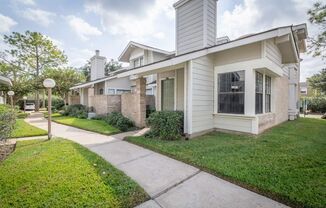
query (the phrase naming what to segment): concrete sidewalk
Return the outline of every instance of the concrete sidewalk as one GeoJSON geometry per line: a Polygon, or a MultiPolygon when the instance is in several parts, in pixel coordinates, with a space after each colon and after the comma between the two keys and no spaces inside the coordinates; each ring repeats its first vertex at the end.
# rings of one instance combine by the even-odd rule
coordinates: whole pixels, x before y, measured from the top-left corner
{"type": "MultiPolygon", "coordinates": [[[[195,207],[202,208],[219,207],[228,208],[245,207],[252,208],[256,207],[273,208],[286,206],[270,199],[245,189],[202,171],[194,167],[189,165],[122,140],[123,137],[136,134],[133,132],[124,133],[112,136],[107,136],[63,125],[55,123],[53,123],[52,129],[53,135],[69,139],[82,145],[88,148],[102,157],[136,181],[150,195],[151,200],[139,205],[138,208],[161,207],[166,208],[186,208],[195,207]]],[[[25,120],[33,125],[43,129],[47,129],[47,122],[40,113],[35,113],[29,118],[25,120]]]]}

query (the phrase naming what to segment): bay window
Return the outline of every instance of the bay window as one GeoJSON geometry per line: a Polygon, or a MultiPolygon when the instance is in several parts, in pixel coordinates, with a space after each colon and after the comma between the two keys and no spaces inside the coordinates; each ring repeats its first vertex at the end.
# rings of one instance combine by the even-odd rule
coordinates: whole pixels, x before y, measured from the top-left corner
{"type": "Polygon", "coordinates": [[[235,71],[237,72],[223,73],[218,75],[219,90],[218,91],[218,112],[220,113],[243,114],[244,114],[245,81],[245,71],[235,71]]]}
{"type": "Polygon", "coordinates": [[[255,104],[255,110],[256,114],[260,114],[263,113],[263,74],[256,72],[256,87],[255,104]]]}

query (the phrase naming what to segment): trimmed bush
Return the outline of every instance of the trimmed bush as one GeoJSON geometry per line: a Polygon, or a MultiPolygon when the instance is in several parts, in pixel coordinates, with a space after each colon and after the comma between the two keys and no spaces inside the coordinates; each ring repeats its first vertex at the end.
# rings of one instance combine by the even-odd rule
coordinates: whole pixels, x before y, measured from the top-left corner
{"type": "Polygon", "coordinates": [[[0,141],[5,140],[10,137],[10,135],[14,128],[14,126],[16,122],[16,114],[14,110],[13,110],[8,106],[4,105],[0,105],[0,141]]]}
{"type": "Polygon", "coordinates": [[[22,112],[18,112],[17,115],[18,120],[19,119],[23,119],[28,118],[26,117],[30,114],[22,112]]]}
{"type": "Polygon", "coordinates": [[[326,111],[326,96],[321,96],[319,97],[313,97],[307,98],[308,102],[308,106],[307,106],[309,110],[311,110],[313,112],[318,112],[325,113],[326,111]]]}
{"type": "Polygon", "coordinates": [[[86,106],[80,104],[76,104],[74,105],[70,105],[65,107],[64,112],[63,110],[62,115],[66,116],[77,117],[75,118],[80,118],[84,119],[88,117],[87,108],[86,106]]]}
{"type": "Polygon", "coordinates": [[[134,124],[130,119],[129,119],[125,117],[119,112],[113,112],[109,114],[108,115],[105,119],[105,120],[108,124],[113,126],[117,128],[122,131],[126,131],[135,125],[134,124]]]}
{"type": "Polygon", "coordinates": [[[157,138],[164,140],[175,140],[181,138],[181,137],[183,133],[183,116],[184,116],[182,111],[158,111],[153,113],[152,113],[147,120],[147,123],[150,128],[150,131],[145,135],[146,137],[157,138]]]}

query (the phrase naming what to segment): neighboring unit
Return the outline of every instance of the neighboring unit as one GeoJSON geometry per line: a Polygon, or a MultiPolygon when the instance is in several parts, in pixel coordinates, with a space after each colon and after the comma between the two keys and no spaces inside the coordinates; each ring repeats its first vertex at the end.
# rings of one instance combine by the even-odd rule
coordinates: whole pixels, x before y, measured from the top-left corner
{"type": "MultiPolygon", "coordinates": [[[[3,76],[0,76],[0,85],[3,85],[12,86],[12,84],[10,80],[10,79],[7,78],[3,76]]],[[[6,95],[4,91],[0,91],[0,104],[5,104],[6,102],[6,95]]]]}
{"type": "MultiPolygon", "coordinates": [[[[170,53],[165,51],[131,42],[120,56],[119,61],[130,62],[130,69],[118,74],[118,78],[132,77],[136,82],[136,93],[141,98],[145,94],[146,86],[145,78],[149,76],[156,76],[157,81],[156,92],[156,110],[179,110],[184,112],[184,133],[190,137],[214,130],[223,130],[243,132],[257,134],[279,123],[297,118],[299,113],[298,105],[300,93],[299,87],[300,67],[300,53],[306,51],[305,39],[307,38],[307,29],[305,24],[281,27],[259,33],[243,36],[233,41],[226,37],[216,39],[216,0],[181,0],[174,4],[176,12],[176,53],[170,53]]],[[[138,124],[144,124],[142,110],[136,118],[138,124]]],[[[137,109],[144,109],[142,106],[137,109]]],[[[140,102],[140,106],[144,104],[140,102]]]]}

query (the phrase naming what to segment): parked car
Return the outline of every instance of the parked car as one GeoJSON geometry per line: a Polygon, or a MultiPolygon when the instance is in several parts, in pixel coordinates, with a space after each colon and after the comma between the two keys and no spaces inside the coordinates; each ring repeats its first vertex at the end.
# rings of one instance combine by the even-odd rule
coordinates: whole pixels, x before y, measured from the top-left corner
{"type": "Polygon", "coordinates": [[[33,103],[26,103],[25,108],[25,110],[30,110],[31,111],[35,110],[35,104],[33,103]]]}

